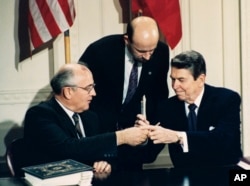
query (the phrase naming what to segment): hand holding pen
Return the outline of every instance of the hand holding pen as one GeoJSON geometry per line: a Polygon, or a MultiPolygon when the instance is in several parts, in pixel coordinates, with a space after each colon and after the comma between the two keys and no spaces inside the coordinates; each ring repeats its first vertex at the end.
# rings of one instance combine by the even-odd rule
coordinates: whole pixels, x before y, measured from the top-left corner
{"type": "MultiPolygon", "coordinates": [[[[149,121],[147,120],[145,115],[139,114],[137,116],[137,120],[135,122],[135,126],[139,127],[140,126],[146,126],[151,125],[149,121]]],[[[158,123],[153,126],[159,126],[160,124],[160,122],[158,122],[158,123]]]]}
{"type": "Polygon", "coordinates": [[[148,130],[148,138],[150,138],[153,142],[155,144],[163,143],[167,144],[171,143],[175,143],[179,140],[178,137],[178,131],[176,131],[162,127],[161,125],[160,127],[160,122],[154,125],[155,124],[150,124],[150,123],[143,114],[138,114],[137,117],[135,124],[136,127],[140,127],[146,130],[148,130]]]}
{"type": "Polygon", "coordinates": [[[146,126],[150,125],[149,121],[147,120],[145,115],[141,114],[138,114],[137,116],[137,120],[135,122],[135,126],[138,127],[146,126]]]}

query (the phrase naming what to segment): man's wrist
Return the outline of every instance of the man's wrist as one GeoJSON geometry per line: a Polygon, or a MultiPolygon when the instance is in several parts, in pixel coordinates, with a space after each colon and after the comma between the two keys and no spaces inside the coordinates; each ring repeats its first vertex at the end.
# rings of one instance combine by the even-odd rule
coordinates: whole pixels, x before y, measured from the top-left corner
{"type": "Polygon", "coordinates": [[[177,135],[177,139],[176,143],[182,145],[183,145],[183,138],[180,132],[177,132],[176,135],[177,135]]]}
{"type": "Polygon", "coordinates": [[[116,132],[116,136],[117,146],[118,146],[122,144],[123,144],[123,136],[121,131],[116,131],[115,134],[116,132]]]}
{"type": "Polygon", "coordinates": [[[118,130],[120,131],[116,131],[117,146],[121,145],[126,143],[125,139],[126,133],[125,135],[125,130],[118,130]]]}

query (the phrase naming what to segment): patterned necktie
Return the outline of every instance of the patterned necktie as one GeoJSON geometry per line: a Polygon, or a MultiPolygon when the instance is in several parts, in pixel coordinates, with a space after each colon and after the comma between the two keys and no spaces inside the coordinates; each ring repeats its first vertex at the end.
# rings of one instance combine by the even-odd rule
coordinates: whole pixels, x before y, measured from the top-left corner
{"type": "Polygon", "coordinates": [[[130,101],[134,94],[136,90],[138,82],[138,63],[135,59],[134,62],[130,75],[129,80],[129,82],[127,94],[125,99],[124,104],[126,104],[130,101]]]}
{"type": "Polygon", "coordinates": [[[197,106],[195,104],[191,104],[187,107],[189,108],[188,119],[189,131],[195,131],[196,129],[196,123],[197,119],[196,115],[195,110],[197,106]]]}
{"type": "Polygon", "coordinates": [[[80,128],[80,124],[78,114],[76,113],[74,113],[72,117],[75,123],[75,128],[80,139],[81,137],[82,139],[83,135],[82,132],[80,128]]]}

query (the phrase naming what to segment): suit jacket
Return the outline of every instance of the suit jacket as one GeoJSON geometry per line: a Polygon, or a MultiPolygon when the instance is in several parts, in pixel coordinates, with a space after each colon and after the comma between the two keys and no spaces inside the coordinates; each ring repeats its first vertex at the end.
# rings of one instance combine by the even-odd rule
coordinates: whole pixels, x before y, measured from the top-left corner
{"type": "Polygon", "coordinates": [[[96,114],[90,111],[86,111],[79,114],[83,123],[86,136],[85,138],[78,139],[77,134],[72,121],[55,99],[54,97],[48,101],[43,102],[36,106],[30,108],[26,113],[24,127],[24,138],[27,143],[27,145],[32,152],[30,154],[30,164],[34,164],[55,161],[69,158],[92,165],[93,162],[99,160],[106,160],[108,161],[117,156],[116,138],[115,133],[109,133],[99,134],[99,122],[96,114]]]}
{"type": "MultiPolygon", "coordinates": [[[[124,107],[122,103],[124,80],[125,56],[125,43],[122,35],[110,35],[112,36],[107,36],[89,45],[81,57],[80,61],[87,63],[93,75],[96,85],[95,89],[97,94],[90,105],[90,109],[96,112],[100,118],[102,131],[104,132],[117,130],[117,124],[118,122],[120,127],[125,128],[133,126],[136,119],[136,115],[141,112],[141,104],[142,96],[146,95],[146,107],[147,119],[151,121],[155,117],[157,105],[160,101],[168,97],[167,75],[169,67],[169,49],[167,45],[161,42],[159,42],[150,61],[143,64],[138,87],[131,101],[124,107]]],[[[137,153],[138,148],[124,146],[119,149],[119,155],[121,167],[125,168],[127,165],[131,169],[142,166],[142,161],[153,161],[156,157],[160,150],[158,148],[154,155],[147,160],[143,156],[142,152],[137,153]]]]}
{"type": "Polygon", "coordinates": [[[179,131],[186,131],[188,143],[189,152],[184,154],[180,144],[169,144],[169,150],[171,158],[175,167],[189,167],[212,166],[228,165],[237,163],[242,154],[241,150],[240,117],[240,104],[241,100],[239,95],[237,93],[225,88],[218,88],[207,85],[205,85],[205,89],[197,115],[197,131],[194,132],[188,131],[188,122],[185,110],[184,102],[179,100],[176,95],[163,102],[160,106],[158,112],[160,121],[164,127],[179,131]]]}
{"type": "Polygon", "coordinates": [[[141,75],[136,93],[130,103],[126,107],[122,107],[122,103],[124,80],[125,43],[122,35],[110,35],[112,36],[107,36],[89,45],[89,46],[80,58],[80,61],[87,63],[93,75],[96,85],[95,89],[97,94],[91,104],[91,109],[95,111],[100,118],[103,131],[115,131],[117,122],[119,122],[125,128],[134,125],[135,118],[136,114],[141,113],[140,103],[143,95],[146,94],[147,106],[147,115],[148,119],[154,118],[156,106],[160,100],[168,97],[167,76],[169,65],[169,51],[168,46],[160,42],[158,43],[151,60],[143,64],[141,75]]]}

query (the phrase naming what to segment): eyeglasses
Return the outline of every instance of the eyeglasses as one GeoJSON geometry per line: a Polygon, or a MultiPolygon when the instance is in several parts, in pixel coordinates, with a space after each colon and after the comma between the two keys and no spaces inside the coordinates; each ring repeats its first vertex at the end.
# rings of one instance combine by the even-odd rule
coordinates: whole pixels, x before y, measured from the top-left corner
{"type": "Polygon", "coordinates": [[[94,88],[96,84],[91,84],[85,87],[75,86],[76,85],[69,86],[67,87],[72,87],[79,88],[88,92],[89,95],[90,93],[94,88]]]}

